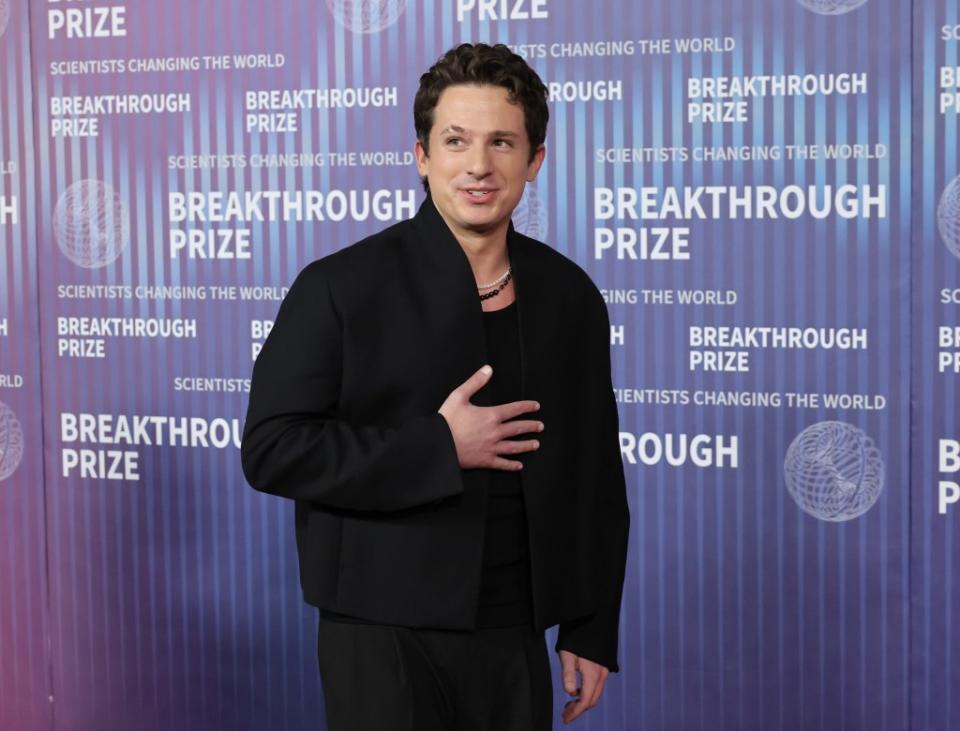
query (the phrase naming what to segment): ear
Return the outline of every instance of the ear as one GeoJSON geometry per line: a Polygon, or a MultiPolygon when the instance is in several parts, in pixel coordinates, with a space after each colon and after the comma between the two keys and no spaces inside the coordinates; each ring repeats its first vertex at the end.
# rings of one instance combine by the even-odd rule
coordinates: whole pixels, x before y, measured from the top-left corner
{"type": "Polygon", "coordinates": [[[528,165],[526,177],[527,182],[533,182],[537,176],[545,158],[546,150],[545,145],[541,144],[534,153],[533,157],[528,165]]]}
{"type": "Polygon", "coordinates": [[[414,150],[419,177],[427,177],[429,160],[427,152],[419,140],[415,142],[414,150]]]}

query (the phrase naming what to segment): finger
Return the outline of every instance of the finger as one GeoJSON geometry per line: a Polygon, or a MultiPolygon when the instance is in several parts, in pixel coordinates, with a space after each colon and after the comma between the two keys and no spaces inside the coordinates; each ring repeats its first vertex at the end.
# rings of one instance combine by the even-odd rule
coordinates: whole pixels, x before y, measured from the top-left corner
{"type": "Polygon", "coordinates": [[[485,365],[454,390],[458,393],[465,399],[468,400],[488,382],[492,374],[492,369],[490,365],[485,365]]]}
{"type": "Polygon", "coordinates": [[[512,454],[516,454],[533,451],[537,450],[540,446],[539,441],[535,440],[519,441],[513,441],[507,440],[498,442],[494,446],[494,452],[499,455],[512,454]]]}
{"type": "Polygon", "coordinates": [[[566,723],[572,722],[593,706],[591,702],[596,686],[596,678],[584,673],[581,670],[581,677],[583,681],[583,685],[579,690],[579,698],[575,701],[568,701],[564,708],[564,719],[566,723]]]}
{"type": "Polygon", "coordinates": [[[565,651],[560,651],[560,657],[562,673],[563,688],[568,694],[573,696],[577,694],[576,657],[570,653],[565,651]]]}
{"type": "Polygon", "coordinates": [[[569,701],[565,704],[563,712],[563,719],[565,723],[571,723],[581,716],[589,707],[589,706],[581,693],[581,697],[575,701],[569,701]]]}
{"type": "Polygon", "coordinates": [[[598,704],[604,690],[606,681],[609,676],[609,672],[604,669],[599,676],[593,696],[589,702],[589,707],[593,708],[598,704]]]}
{"type": "Polygon", "coordinates": [[[510,421],[501,425],[498,431],[498,438],[502,439],[522,434],[543,432],[544,426],[543,421],[521,420],[519,421],[510,421]]]}
{"type": "Polygon", "coordinates": [[[520,471],[523,467],[521,462],[506,459],[498,457],[495,457],[488,466],[489,468],[507,471],[520,471]]]}
{"type": "Polygon", "coordinates": [[[592,708],[599,680],[599,674],[594,668],[586,668],[581,665],[580,671],[581,671],[582,686],[578,703],[582,703],[586,709],[592,708]]]}
{"type": "Polygon", "coordinates": [[[494,409],[499,421],[503,422],[522,414],[539,410],[540,404],[535,401],[527,400],[512,402],[491,407],[490,408],[494,409]]]}

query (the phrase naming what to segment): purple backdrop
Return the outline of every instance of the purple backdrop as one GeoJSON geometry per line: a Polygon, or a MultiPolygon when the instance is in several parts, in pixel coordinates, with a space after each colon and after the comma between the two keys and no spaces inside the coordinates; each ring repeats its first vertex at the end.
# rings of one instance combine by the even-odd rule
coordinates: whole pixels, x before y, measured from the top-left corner
{"type": "Polygon", "coordinates": [[[290,505],[244,486],[237,449],[253,360],[289,283],[302,266],[412,213],[423,198],[412,162],[412,102],[419,74],[445,49],[463,40],[505,41],[530,60],[551,91],[547,163],[514,216],[517,228],[546,241],[588,270],[609,301],[614,379],[633,522],[622,618],[622,669],[582,726],[597,729],[953,729],[960,647],[951,627],[954,504],[951,467],[956,372],[938,365],[960,346],[942,342],[942,328],[956,325],[956,256],[960,255],[960,192],[955,109],[939,110],[958,57],[957,9],[942,0],[745,0],[575,4],[566,0],[351,0],[208,3],[0,1],[0,95],[0,624],[0,729],[303,729],[319,727],[322,707],[315,660],[316,612],[300,603],[290,505]]]}

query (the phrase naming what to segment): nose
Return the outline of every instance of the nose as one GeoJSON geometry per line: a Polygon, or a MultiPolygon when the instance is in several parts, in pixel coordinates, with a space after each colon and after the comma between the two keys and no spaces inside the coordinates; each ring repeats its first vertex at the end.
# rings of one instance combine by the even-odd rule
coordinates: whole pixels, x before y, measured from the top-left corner
{"type": "Polygon", "coordinates": [[[492,172],[491,157],[490,151],[487,146],[482,145],[475,145],[471,151],[468,161],[467,173],[474,178],[481,179],[487,176],[492,172]]]}

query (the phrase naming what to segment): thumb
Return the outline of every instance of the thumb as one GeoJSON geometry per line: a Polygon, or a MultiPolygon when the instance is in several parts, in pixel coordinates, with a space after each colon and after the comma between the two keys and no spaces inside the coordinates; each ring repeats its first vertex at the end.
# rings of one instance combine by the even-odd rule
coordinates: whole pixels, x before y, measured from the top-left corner
{"type": "Polygon", "coordinates": [[[492,368],[488,365],[484,365],[456,389],[462,397],[468,400],[488,382],[492,374],[492,368]]]}
{"type": "Polygon", "coordinates": [[[576,696],[578,688],[576,673],[576,656],[566,651],[561,651],[560,656],[562,675],[563,688],[570,696],[576,696]]]}

